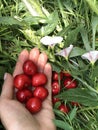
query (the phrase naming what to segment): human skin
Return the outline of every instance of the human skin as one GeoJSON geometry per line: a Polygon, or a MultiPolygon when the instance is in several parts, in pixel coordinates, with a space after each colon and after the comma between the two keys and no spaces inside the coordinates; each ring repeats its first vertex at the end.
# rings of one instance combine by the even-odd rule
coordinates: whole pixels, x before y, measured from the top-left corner
{"type": "Polygon", "coordinates": [[[13,77],[11,74],[7,73],[5,74],[4,79],[4,84],[3,84],[1,93],[0,98],[0,117],[1,121],[4,126],[6,130],[56,130],[56,128],[53,122],[54,116],[52,105],[51,94],[51,84],[52,68],[50,64],[48,63],[47,62],[48,58],[46,54],[44,53],[40,53],[40,52],[37,48],[33,48],[29,53],[27,50],[23,50],[20,54],[17,61],[13,74],[13,77]],[[48,81],[45,87],[48,89],[49,93],[48,97],[44,100],[42,108],[42,110],[36,114],[34,114],[32,115],[20,102],[16,100],[14,94],[15,90],[13,86],[13,79],[16,75],[21,73],[23,72],[22,67],[24,62],[29,59],[32,60],[38,67],[40,72],[44,72],[47,75],[48,81]]]}

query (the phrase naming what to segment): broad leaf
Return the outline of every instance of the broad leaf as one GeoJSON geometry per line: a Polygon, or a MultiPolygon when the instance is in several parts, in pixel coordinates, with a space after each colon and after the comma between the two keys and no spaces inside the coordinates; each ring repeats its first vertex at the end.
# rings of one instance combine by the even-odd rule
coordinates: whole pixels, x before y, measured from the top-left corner
{"type": "Polygon", "coordinates": [[[58,65],[54,63],[51,63],[52,67],[53,70],[59,73],[61,70],[61,66],[58,65]]]}
{"type": "Polygon", "coordinates": [[[77,89],[71,89],[67,91],[65,91],[58,95],[58,97],[64,100],[72,101],[79,102],[79,103],[84,105],[87,106],[98,106],[98,95],[94,92],[87,89],[75,88],[77,89]]]}
{"type": "Polygon", "coordinates": [[[90,43],[88,39],[88,35],[87,32],[83,26],[81,30],[82,31],[80,31],[84,45],[86,50],[89,51],[91,50],[90,43]]]}
{"type": "Polygon", "coordinates": [[[98,16],[98,9],[94,1],[95,0],[85,0],[88,4],[94,13],[95,12],[98,16]]]}
{"type": "Polygon", "coordinates": [[[67,45],[74,44],[77,40],[78,33],[79,33],[82,27],[83,26],[79,26],[77,27],[68,33],[68,35],[66,39],[66,41],[67,45]]]}
{"type": "Polygon", "coordinates": [[[78,47],[74,47],[71,52],[70,55],[70,57],[73,57],[80,56],[86,52],[85,50],[78,47]]]}
{"type": "Polygon", "coordinates": [[[98,77],[98,66],[95,66],[93,70],[93,74],[92,72],[93,75],[92,76],[93,78],[98,77]]]}
{"type": "Polygon", "coordinates": [[[75,118],[77,110],[77,108],[75,106],[70,113],[69,116],[70,121],[71,121],[75,118]]]}
{"type": "Polygon", "coordinates": [[[72,130],[72,127],[66,122],[59,120],[55,119],[54,121],[55,125],[59,128],[62,128],[64,130],[72,130]]]}
{"type": "Polygon", "coordinates": [[[98,17],[93,17],[92,20],[92,25],[93,37],[93,43],[92,48],[95,49],[95,37],[96,31],[98,24],[98,17]]]}
{"type": "Polygon", "coordinates": [[[8,17],[3,16],[5,17],[0,17],[0,24],[5,25],[15,25],[24,26],[25,24],[22,20],[21,22],[16,19],[12,17],[10,17],[6,16],[8,17]]]}
{"type": "Polygon", "coordinates": [[[43,36],[49,35],[52,31],[53,32],[58,23],[58,13],[56,11],[52,13],[49,17],[48,24],[46,26],[42,26],[40,30],[37,31],[37,34],[43,36]]]}

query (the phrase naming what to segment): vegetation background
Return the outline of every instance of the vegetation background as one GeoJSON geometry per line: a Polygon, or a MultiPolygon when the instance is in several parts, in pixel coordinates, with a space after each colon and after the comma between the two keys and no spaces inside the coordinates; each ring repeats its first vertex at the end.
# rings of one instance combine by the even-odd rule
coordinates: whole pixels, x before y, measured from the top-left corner
{"type": "MultiPolygon", "coordinates": [[[[68,92],[60,93],[64,101],[70,101],[73,99],[83,105],[78,108],[71,108],[71,112],[67,115],[60,112],[56,109],[58,104],[55,106],[54,111],[56,115],[54,122],[57,126],[57,130],[98,130],[98,95],[97,91],[98,87],[98,73],[97,75],[98,69],[98,61],[93,68],[93,74],[92,71],[92,67],[85,61],[81,60],[81,55],[88,51],[93,50],[98,50],[98,0],[48,0],[50,1],[44,0],[0,0],[0,86],[3,84],[3,76],[6,71],[12,73],[19,53],[25,48],[29,50],[34,47],[38,47],[41,51],[45,51],[49,57],[49,61],[52,65],[54,71],[60,72],[62,70],[69,70],[73,76],[78,80],[79,84],[79,88],[68,92]],[[52,48],[44,45],[40,43],[40,39],[46,35],[53,36],[63,36],[63,42],[57,45],[52,48]],[[69,46],[71,44],[75,45],[69,57],[72,65],[66,62],[64,58],[59,56],[55,56],[55,53],[59,52],[60,50],[69,46]],[[84,87],[86,89],[80,89],[84,87]]],[[[1,123],[0,125],[0,129],[4,129],[1,123]]],[[[2,88],[1,86],[0,91],[2,88]]]]}

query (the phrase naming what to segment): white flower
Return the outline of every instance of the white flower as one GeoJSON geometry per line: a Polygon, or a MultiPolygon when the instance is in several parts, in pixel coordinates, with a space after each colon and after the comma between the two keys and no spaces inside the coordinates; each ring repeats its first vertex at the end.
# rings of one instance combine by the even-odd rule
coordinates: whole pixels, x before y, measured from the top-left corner
{"type": "Polygon", "coordinates": [[[69,55],[73,48],[73,45],[68,46],[70,47],[65,48],[59,52],[57,53],[56,54],[56,55],[60,55],[66,58],[67,61],[69,55]]]}
{"type": "Polygon", "coordinates": [[[95,51],[90,51],[86,53],[81,56],[83,59],[88,59],[92,65],[93,64],[94,64],[98,58],[98,51],[94,50],[95,51]]]}
{"type": "Polygon", "coordinates": [[[46,36],[44,37],[39,41],[42,43],[42,44],[52,46],[50,45],[54,45],[61,42],[63,39],[61,36],[56,36],[52,37],[50,36],[46,36]]]}

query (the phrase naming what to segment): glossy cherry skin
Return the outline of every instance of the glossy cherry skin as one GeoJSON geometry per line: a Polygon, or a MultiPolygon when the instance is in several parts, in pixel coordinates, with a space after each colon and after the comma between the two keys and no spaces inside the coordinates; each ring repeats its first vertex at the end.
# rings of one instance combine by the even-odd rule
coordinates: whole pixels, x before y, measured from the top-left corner
{"type": "Polygon", "coordinates": [[[52,95],[56,95],[59,94],[60,90],[60,86],[58,82],[59,81],[53,81],[52,84],[52,95]]]}
{"type": "Polygon", "coordinates": [[[57,81],[60,79],[58,78],[62,79],[63,77],[63,73],[61,71],[60,74],[55,71],[53,71],[52,74],[52,80],[57,81]]]}
{"type": "Polygon", "coordinates": [[[14,87],[20,90],[24,88],[26,88],[30,86],[31,86],[31,80],[27,75],[23,74],[18,74],[20,75],[16,75],[14,78],[14,87]]]}
{"type": "Polygon", "coordinates": [[[68,106],[62,103],[59,107],[58,109],[62,112],[64,113],[68,113],[70,110],[68,106]]]}
{"type": "Polygon", "coordinates": [[[47,82],[47,78],[45,74],[43,73],[37,73],[33,76],[32,77],[32,86],[37,87],[38,86],[42,86],[46,84],[47,82]]]}
{"type": "Polygon", "coordinates": [[[26,108],[33,114],[34,114],[40,111],[42,107],[42,102],[39,98],[35,97],[33,97],[29,99],[26,104],[26,108]]]}
{"type": "Polygon", "coordinates": [[[47,89],[45,87],[39,86],[35,88],[33,92],[33,96],[36,97],[40,98],[42,101],[45,100],[48,95],[49,94],[47,89]]]}
{"type": "Polygon", "coordinates": [[[66,89],[70,89],[78,87],[77,86],[77,81],[72,79],[73,78],[66,78],[63,83],[66,89]]]}
{"type": "Polygon", "coordinates": [[[72,106],[80,107],[79,106],[81,105],[77,102],[71,102],[72,106]]]}
{"type": "Polygon", "coordinates": [[[23,90],[19,90],[16,92],[16,96],[17,100],[21,102],[22,103],[26,103],[28,100],[29,99],[34,96],[33,95],[33,94],[31,90],[27,89],[21,89],[23,90]]]}
{"type": "Polygon", "coordinates": [[[68,71],[64,71],[63,74],[63,76],[68,77],[72,77],[70,73],[68,71]]]}
{"type": "Polygon", "coordinates": [[[60,99],[56,97],[52,97],[52,102],[54,106],[55,104],[56,103],[60,101],[60,99]]]}
{"type": "Polygon", "coordinates": [[[23,66],[23,70],[25,74],[30,75],[35,75],[33,74],[37,73],[37,67],[33,61],[32,60],[28,60],[24,62],[23,66]]]}

